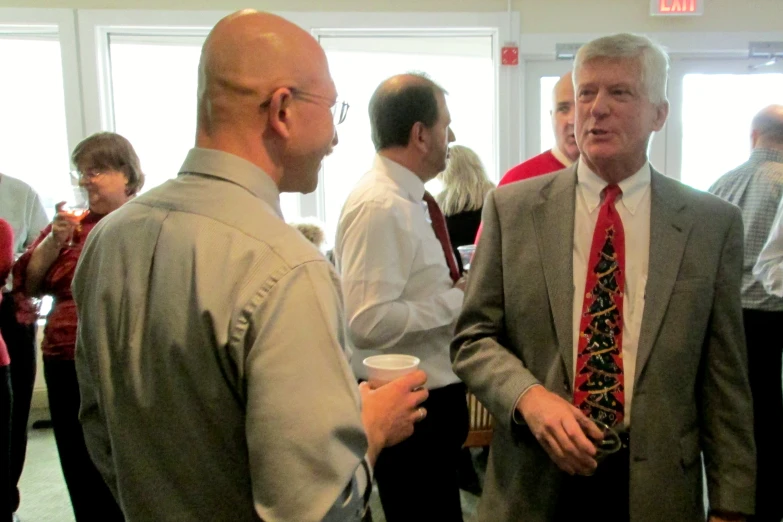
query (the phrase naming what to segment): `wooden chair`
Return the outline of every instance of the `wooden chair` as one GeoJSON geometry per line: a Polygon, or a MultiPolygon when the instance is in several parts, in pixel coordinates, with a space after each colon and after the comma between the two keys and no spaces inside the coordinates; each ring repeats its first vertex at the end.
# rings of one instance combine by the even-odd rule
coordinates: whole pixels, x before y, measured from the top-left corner
{"type": "Polygon", "coordinates": [[[491,441],[493,433],[493,419],[489,413],[478,400],[474,395],[468,392],[467,396],[469,415],[469,431],[463,447],[477,447],[488,446],[491,441]]]}

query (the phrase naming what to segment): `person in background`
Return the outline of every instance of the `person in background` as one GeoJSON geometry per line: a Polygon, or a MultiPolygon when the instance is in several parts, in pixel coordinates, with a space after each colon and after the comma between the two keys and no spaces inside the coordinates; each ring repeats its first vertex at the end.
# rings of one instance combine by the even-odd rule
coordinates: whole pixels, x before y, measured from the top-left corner
{"type": "Polygon", "coordinates": [[[503,186],[507,184],[560,170],[572,165],[579,158],[579,151],[574,134],[574,87],[572,79],[572,73],[569,71],[562,76],[556,84],[552,93],[552,108],[550,112],[555,140],[555,146],[551,149],[531,158],[509,170],[502,178],[497,186],[503,186]]]}
{"type": "MultiPolygon", "coordinates": [[[[452,145],[449,150],[449,158],[446,169],[437,176],[444,186],[435,198],[445,217],[451,243],[461,274],[465,269],[458,247],[472,244],[480,226],[483,203],[488,192],[496,186],[489,180],[482,162],[478,155],[470,148],[460,145],[452,145]]],[[[461,452],[458,473],[460,489],[476,494],[481,494],[480,481],[475,469],[469,448],[463,448],[461,452]]]]}
{"type": "Polygon", "coordinates": [[[483,236],[472,263],[464,305],[451,348],[455,371],[496,420],[479,515],[480,522],[513,522],[523,514],[526,522],[597,520],[612,522],[705,522],[704,492],[708,493],[710,522],[746,520],[754,511],[756,465],[752,410],[740,297],[743,247],[740,209],[712,195],[692,189],[651,169],[647,154],[650,137],[664,126],[669,108],[666,93],[668,55],[646,36],[621,34],[595,39],[579,49],[574,64],[576,99],[575,132],[582,157],[570,169],[492,190],[485,203],[483,236]],[[605,438],[615,453],[598,455],[605,438]]]}
{"type": "MultiPolygon", "coordinates": [[[[500,180],[498,187],[519,181],[558,171],[571,166],[579,157],[579,151],[574,134],[574,123],[575,101],[573,80],[571,70],[562,76],[553,88],[552,97],[552,108],[550,112],[555,140],[555,146],[549,150],[537,155],[510,169],[500,180]]],[[[480,226],[474,241],[478,245],[481,232],[480,226]]]]}
{"type": "MultiPolygon", "coordinates": [[[[89,210],[80,216],[70,212],[60,202],[54,221],[43,230],[38,238],[14,265],[15,285],[31,297],[53,296],[52,308],[48,315],[42,344],[43,360],[52,424],[63,473],[77,522],[100,520],[105,521],[123,521],[122,512],[89,456],[79,419],[80,393],[74,359],[77,328],[77,313],[71,290],[71,284],[86,238],[98,222],[134,197],[144,184],[144,177],[137,154],[127,139],[115,133],[101,132],[84,139],[72,150],[71,161],[79,176],[78,183],[86,192],[89,210]]],[[[92,277],[104,277],[96,271],[92,277]]]]}
{"type": "MultiPolygon", "coordinates": [[[[12,501],[11,472],[11,431],[12,393],[10,369],[10,360],[7,348],[1,333],[0,334],[0,522],[12,522],[15,507],[12,501]]],[[[14,260],[14,240],[13,229],[7,221],[0,219],[0,280],[5,281],[9,276],[14,260]]]]}
{"type": "Polygon", "coordinates": [[[430,395],[424,406],[428,413],[408,440],[382,451],[375,470],[381,501],[387,522],[418,520],[462,521],[457,469],[460,453],[469,425],[465,388],[451,369],[448,348],[455,322],[462,305],[464,282],[457,265],[442,212],[424,184],[446,168],[449,145],[455,140],[444,90],[422,74],[403,74],[384,80],[372,95],[369,106],[372,140],[377,152],[372,169],[362,177],[346,200],[339,219],[335,245],[335,261],[341,276],[346,308],[348,339],[354,351],[352,365],[358,379],[368,378],[362,360],[378,353],[398,353],[416,356],[427,373],[430,395]]]}
{"type": "Polygon", "coordinates": [[[318,224],[314,222],[298,222],[294,223],[291,223],[291,226],[298,230],[302,235],[320,251],[321,251],[325,241],[325,234],[323,228],[318,224]]]}
{"type": "MultiPolygon", "coordinates": [[[[11,434],[10,490],[12,511],[16,511],[20,503],[18,483],[24,466],[27,444],[27,428],[36,374],[36,310],[23,298],[15,299],[12,291],[12,279],[9,275],[2,291],[4,295],[0,307],[0,332],[6,344],[9,356],[13,361],[10,372],[13,405],[12,409],[11,434]],[[17,319],[18,312],[22,320],[17,319]]],[[[4,174],[0,174],[0,218],[5,220],[12,226],[14,239],[13,254],[18,257],[32,244],[49,221],[39,196],[26,182],[4,174]]]]}
{"type": "Polygon", "coordinates": [[[763,109],[753,118],[750,131],[752,151],[748,161],[724,175],[713,184],[708,191],[741,208],[744,228],[744,255],[742,281],[742,300],[744,328],[748,354],[749,379],[754,401],[754,430],[757,452],[756,522],[780,522],[783,517],[783,504],[779,477],[783,464],[783,385],[781,378],[783,359],[783,342],[779,341],[780,326],[783,322],[783,295],[768,294],[762,283],[753,276],[753,269],[772,228],[776,213],[783,197],[783,105],[772,105],[763,109]]]}
{"type": "Polygon", "coordinates": [[[280,191],[309,193],[316,189],[321,162],[337,143],[336,125],[345,117],[345,106],[338,100],[324,51],[308,32],[280,17],[247,9],[227,16],[217,23],[204,41],[198,71],[196,146],[188,152],[178,176],[132,201],[96,227],[87,243],[72,286],[81,321],[77,346],[77,370],[83,400],[81,416],[90,455],[119,500],[128,522],[231,521],[349,522],[362,520],[372,489],[372,467],[382,447],[398,443],[413,432],[414,422],[427,414],[419,405],[427,397],[425,372],[416,371],[374,390],[353,380],[344,351],[344,322],[337,274],[315,247],[282,219],[280,191]]]}
{"type": "Polygon", "coordinates": [[[449,159],[446,169],[438,175],[438,179],[443,183],[443,190],[435,197],[445,217],[452,246],[461,272],[463,269],[461,256],[456,248],[460,246],[473,244],[481,221],[481,213],[484,200],[489,191],[494,188],[494,184],[489,180],[482,162],[478,155],[470,148],[459,145],[454,145],[449,148],[449,159]]]}

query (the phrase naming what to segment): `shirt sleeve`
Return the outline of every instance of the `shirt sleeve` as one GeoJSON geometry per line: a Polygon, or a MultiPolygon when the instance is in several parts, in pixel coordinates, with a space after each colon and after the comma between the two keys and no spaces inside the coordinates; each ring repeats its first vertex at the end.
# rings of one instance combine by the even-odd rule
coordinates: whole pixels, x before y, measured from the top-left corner
{"type": "Polygon", "coordinates": [[[768,293],[783,298],[783,203],[778,208],[775,218],[765,245],[762,249],[753,270],[754,277],[761,282],[768,293]]]}
{"type": "Polygon", "coordinates": [[[27,228],[27,236],[24,243],[25,247],[30,246],[36,239],[41,231],[45,229],[49,223],[49,220],[41,201],[37,193],[31,189],[32,195],[32,200],[28,210],[28,219],[29,225],[27,228]]]}
{"type": "Polygon", "coordinates": [[[11,226],[7,221],[0,219],[0,280],[6,281],[13,265],[14,257],[14,239],[13,230],[11,226]]]}
{"type": "MultiPolygon", "coordinates": [[[[95,345],[94,333],[88,328],[78,328],[76,337],[75,366],[79,385],[80,397],[79,418],[87,450],[93,463],[115,498],[119,502],[118,482],[111,447],[111,442],[107,426],[108,422],[99,399],[99,384],[94,377],[100,374],[97,358],[90,358],[91,350],[83,348],[95,345]]],[[[94,252],[95,244],[84,246],[85,262],[79,265],[74,275],[72,285],[74,301],[83,310],[88,299],[96,295],[94,288],[94,266],[90,263],[95,259],[94,252]]]]}
{"type": "Polygon", "coordinates": [[[384,350],[402,343],[411,343],[438,328],[452,328],[461,309],[464,295],[460,289],[452,288],[415,299],[405,299],[403,295],[410,278],[418,244],[415,232],[410,229],[412,220],[402,209],[367,201],[359,207],[350,221],[344,223],[340,246],[340,265],[350,340],[356,348],[384,350]]]}
{"type": "Polygon", "coordinates": [[[359,392],[343,351],[343,325],[336,276],[325,260],[307,262],[294,268],[274,283],[267,282],[244,312],[247,324],[240,318],[237,329],[248,328],[244,337],[247,351],[245,371],[247,391],[246,426],[253,496],[256,510],[261,519],[269,521],[360,521],[364,513],[371,486],[370,469],[365,457],[368,445],[361,420],[359,392]]]}

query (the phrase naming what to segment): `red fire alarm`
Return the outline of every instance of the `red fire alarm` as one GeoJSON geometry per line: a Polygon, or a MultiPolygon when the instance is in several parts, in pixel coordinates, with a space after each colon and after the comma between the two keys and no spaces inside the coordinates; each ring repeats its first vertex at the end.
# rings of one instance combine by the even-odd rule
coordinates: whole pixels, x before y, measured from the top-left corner
{"type": "Polygon", "coordinates": [[[513,44],[508,44],[502,48],[501,55],[501,63],[508,66],[513,65],[518,65],[519,55],[519,51],[517,46],[513,44]]]}

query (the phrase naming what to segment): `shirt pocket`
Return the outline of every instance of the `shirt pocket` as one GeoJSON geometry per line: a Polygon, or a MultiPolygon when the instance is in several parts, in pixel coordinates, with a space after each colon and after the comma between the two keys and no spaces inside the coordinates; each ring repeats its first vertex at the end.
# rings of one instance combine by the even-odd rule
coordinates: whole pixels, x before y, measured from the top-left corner
{"type": "Polygon", "coordinates": [[[420,230],[417,234],[419,238],[421,246],[421,250],[424,264],[428,266],[437,265],[447,266],[443,249],[440,242],[435,235],[434,231],[428,222],[426,228],[420,230]]]}

